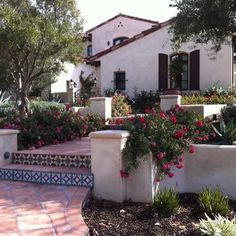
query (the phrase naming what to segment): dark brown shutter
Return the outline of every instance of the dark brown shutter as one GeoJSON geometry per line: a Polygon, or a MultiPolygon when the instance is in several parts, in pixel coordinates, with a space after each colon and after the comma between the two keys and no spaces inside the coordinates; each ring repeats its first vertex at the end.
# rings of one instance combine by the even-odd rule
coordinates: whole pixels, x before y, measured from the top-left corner
{"type": "Polygon", "coordinates": [[[160,53],[159,56],[159,91],[161,91],[165,90],[168,86],[168,55],[160,53]]]}
{"type": "Polygon", "coordinates": [[[200,81],[200,50],[196,50],[190,53],[190,90],[199,90],[200,86],[199,87],[200,81]]]}

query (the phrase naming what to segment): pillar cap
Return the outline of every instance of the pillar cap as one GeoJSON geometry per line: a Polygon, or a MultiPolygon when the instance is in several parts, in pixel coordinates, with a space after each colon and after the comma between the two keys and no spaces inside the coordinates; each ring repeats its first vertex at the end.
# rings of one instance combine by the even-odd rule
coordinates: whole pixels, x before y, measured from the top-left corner
{"type": "Polygon", "coordinates": [[[8,135],[12,135],[20,133],[19,132],[19,130],[9,129],[0,129],[0,136],[8,135]]]}
{"type": "Polygon", "coordinates": [[[104,130],[106,131],[101,131],[91,132],[89,135],[90,138],[93,139],[120,139],[129,137],[129,132],[124,130],[104,130]]]}

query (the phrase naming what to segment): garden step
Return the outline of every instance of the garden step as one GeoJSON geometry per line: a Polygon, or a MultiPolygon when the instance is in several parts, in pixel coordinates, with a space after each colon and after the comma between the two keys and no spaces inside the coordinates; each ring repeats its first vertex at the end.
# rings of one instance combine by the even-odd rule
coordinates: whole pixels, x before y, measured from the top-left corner
{"type": "Polygon", "coordinates": [[[74,186],[93,187],[93,175],[89,168],[66,167],[50,166],[30,165],[14,164],[10,164],[0,168],[0,180],[10,180],[17,181],[30,182],[46,184],[52,184],[63,185],[74,186]]]}
{"type": "Polygon", "coordinates": [[[12,163],[14,164],[35,165],[52,166],[65,167],[72,167],[87,168],[91,168],[91,156],[89,155],[70,155],[60,154],[40,153],[21,151],[17,151],[19,152],[12,153],[12,163]]]}

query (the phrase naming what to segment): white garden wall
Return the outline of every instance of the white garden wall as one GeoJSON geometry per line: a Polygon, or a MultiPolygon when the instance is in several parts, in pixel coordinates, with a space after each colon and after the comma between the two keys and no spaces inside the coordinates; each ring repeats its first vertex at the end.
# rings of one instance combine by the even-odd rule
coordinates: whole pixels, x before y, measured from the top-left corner
{"type": "Polygon", "coordinates": [[[232,199],[236,199],[236,146],[216,145],[195,145],[196,149],[195,154],[185,154],[184,169],[174,171],[175,175],[172,179],[167,179],[160,183],[160,187],[162,188],[166,186],[176,186],[176,190],[180,192],[193,192],[197,193],[201,191],[203,187],[210,186],[214,187],[219,185],[224,193],[228,195],[232,199]]]}

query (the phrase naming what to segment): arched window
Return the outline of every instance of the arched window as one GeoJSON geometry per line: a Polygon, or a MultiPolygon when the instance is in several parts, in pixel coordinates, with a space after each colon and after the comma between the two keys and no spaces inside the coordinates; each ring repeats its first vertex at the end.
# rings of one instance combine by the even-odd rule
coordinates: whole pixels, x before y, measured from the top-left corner
{"type": "Polygon", "coordinates": [[[113,46],[116,45],[117,45],[122,42],[128,39],[128,37],[117,37],[119,38],[115,38],[113,41],[113,46]]]}
{"type": "Polygon", "coordinates": [[[188,88],[188,54],[184,53],[177,53],[179,54],[175,54],[170,57],[170,69],[169,67],[170,75],[170,87],[173,88],[178,88],[182,90],[187,90],[188,88]]]}

